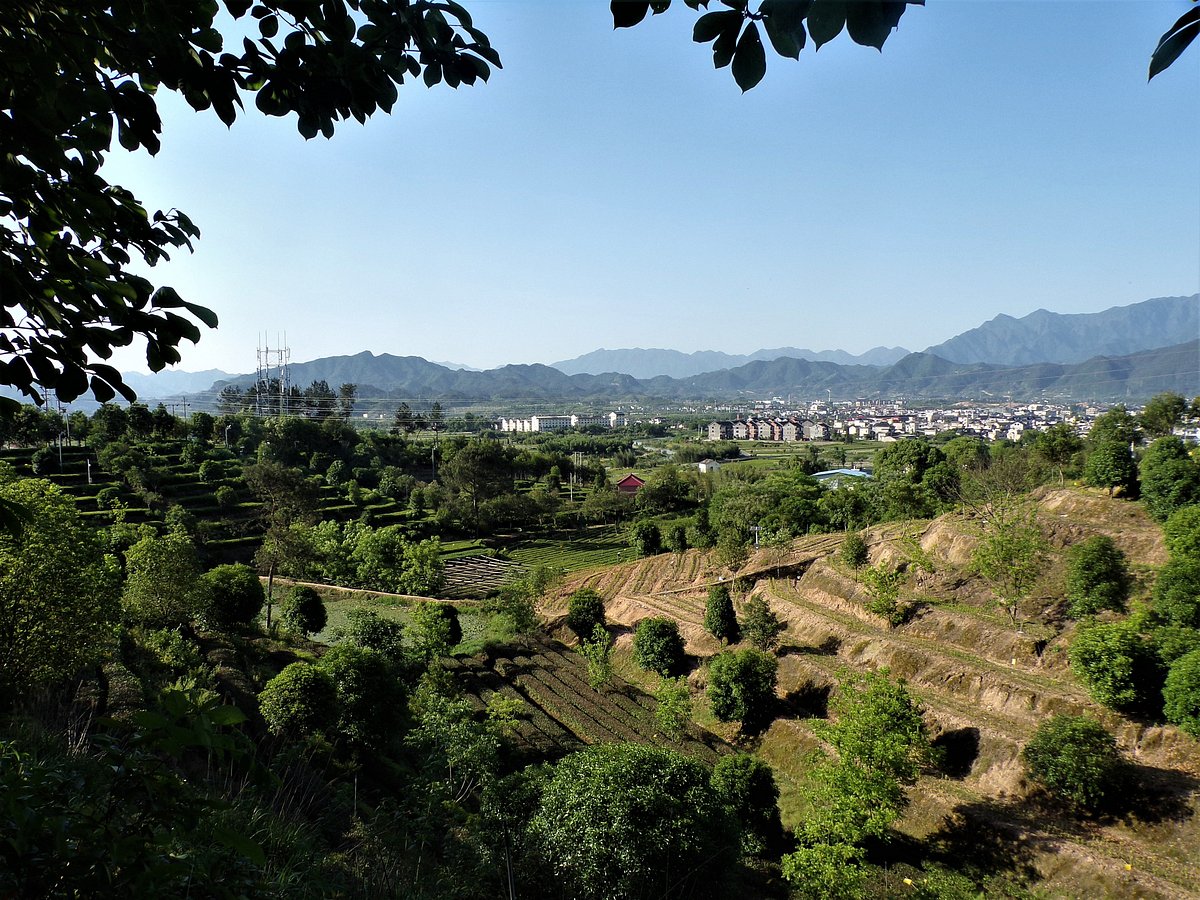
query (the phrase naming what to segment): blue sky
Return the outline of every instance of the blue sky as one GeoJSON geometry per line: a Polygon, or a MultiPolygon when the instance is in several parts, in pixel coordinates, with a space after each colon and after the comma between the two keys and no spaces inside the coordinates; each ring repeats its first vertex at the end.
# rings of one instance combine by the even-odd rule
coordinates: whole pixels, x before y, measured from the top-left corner
{"type": "MultiPolygon", "coordinates": [[[[405,84],[392,116],[343,126],[333,140],[302,140],[290,119],[265,119],[253,109],[231,129],[167,96],[159,101],[166,127],[160,155],[114,153],[104,171],[151,206],[186,210],[203,232],[195,253],[159,266],[150,275],[219,313],[222,326],[184,349],[184,369],[252,370],[260,334],[286,336],[295,361],[368,350],[488,367],[509,362],[553,362],[596,349],[639,346],[735,352],[782,346],[861,351],[879,345],[924,349],[1001,313],[1086,312],[1200,289],[1200,46],[1147,85],[1147,60],[1161,32],[1192,4],[1181,0],[938,2],[910,8],[881,53],[841,38],[796,62],[769,55],[765,82],[745,96],[689,35],[696,15],[681,4],[633,29],[613,30],[606,3],[486,0],[466,3],[505,61],[489,84],[457,90],[405,84]]],[[[115,360],[124,369],[145,369],[132,352],[115,360]]]]}

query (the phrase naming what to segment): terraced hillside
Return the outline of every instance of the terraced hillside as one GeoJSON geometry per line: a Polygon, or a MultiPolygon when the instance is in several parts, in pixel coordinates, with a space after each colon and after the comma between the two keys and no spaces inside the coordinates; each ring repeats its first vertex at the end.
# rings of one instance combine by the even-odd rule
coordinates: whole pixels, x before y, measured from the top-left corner
{"type": "MultiPolygon", "coordinates": [[[[664,555],[604,570],[576,573],[543,610],[553,624],[565,611],[565,595],[580,586],[592,586],[606,596],[609,619],[630,628],[647,615],[668,615],[679,622],[689,653],[705,658],[721,648],[702,628],[707,587],[722,579],[742,588],[740,598],[759,593],[786,624],[779,668],[779,718],[751,745],[777,769],[785,824],[803,817],[804,754],[820,745],[810,725],[820,715],[840,669],[887,669],[904,678],[926,707],[928,724],[947,757],[942,773],[920,780],[900,830],[952,856],[966,845],[988,844],[996,854],[996,869],[1031,875],[1052,895],[1180,897],[1200,894],[1200,744],[1173,728],[1133,721],[1094,704],[1068,667],[1066,651],[1075,626],[1055,616],[1062,580],[1060,553],[1053,553],[1026,611],[1030,623],[1018,628],[997,606],[990,590],[966,569],[975,539],[971,523],[957,515],[913,526],[882,526],[867,534],[872,563],[908,560],[904,597],[915,604],[912,619],[895,629],[865,609],[865,590],[835,555],[841,536],[801,538],[787,551],[760,551],[737,573],[722,570],[702,553],[664,555]],[[1136,790],[1148,799],[1143,808],[1134,802],[1127,817],[1081,824],[1038,811],[1023,775],[1018,753],[1042,720],[1059,713],[1088,713],[1104,722],[1135,766],[1136,790]]],[[[1053,490],[1039,496],[1039,519],[1052,546],[1059,550],[1094,533],[1108,533],[1141,568],[1166,560],[1159,529],[1133,504],[1068,490],[1053,490]]],[[[705,686],[703,666],[690,679],[697,692],[705,686]]]]}

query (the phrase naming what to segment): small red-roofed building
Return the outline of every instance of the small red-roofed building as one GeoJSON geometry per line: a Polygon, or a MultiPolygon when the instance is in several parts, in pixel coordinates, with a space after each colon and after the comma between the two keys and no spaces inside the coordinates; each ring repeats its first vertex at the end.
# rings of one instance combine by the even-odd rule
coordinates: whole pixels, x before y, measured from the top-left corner
{"type": "Polygon", "coordinates": [[[631,473],[616,483],[618,493],[628,495],[634,495],[644,486],[645,482],[636,475],[631,473]]]}

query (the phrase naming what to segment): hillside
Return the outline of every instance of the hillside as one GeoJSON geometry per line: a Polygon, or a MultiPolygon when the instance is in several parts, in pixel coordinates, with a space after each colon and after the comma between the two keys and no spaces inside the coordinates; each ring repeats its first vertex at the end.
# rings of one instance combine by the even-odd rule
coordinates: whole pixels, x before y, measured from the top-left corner
{"type": "Polygon", "coordinates": [[[1002,314],[978,327],[929,348],[925,352],[959,363],[986,363],[1009,366],[1019,366],[1044,362],[1064,364],[1081,363],[1095,357],[1119,357],[1180,343],[1200,335],[1200,293],[1185,297],[1164,297],[1093,313],[1077,314],[1060,314],[1041,309],[1019,319],[1002,314]]]}
{"type": "Polygon", "coordinates": [[[840,365],[888,366],[904,357],[909,351],[899,347],[876,347],[857,355],[841,350],[816,351],[793,347],[782,347],[774,349],[761,349],[749,354],[733,354],[709,350],[686,353],[677,350],[632,348],[611,350],[601,349],[568,360],[552,363],[553,367],[569,375],[620,372],[642,380],[662,376],[681,378],[742,366],[755,361],[767,361],[784,358],[836,363],[840,365]]]}
{"type": "MultiPolygon", "coordinates": [[[[864,589],[835,557],[841,536],[825,535],[797,540],[787,551],[760,551],[736,574],[745,596],[757,591],[787,625],[780,654],[779,717],[753,745],[775,767],[781,783],[785,825],[798,819],[797,795],[804,777],[803,755],[819,745],[810,722],[825,715],[824,703],[840,669],[887,669],[906,680],[925,706],[927,723],[948,756],[940,776],[923,778],[912,791],[912,804],[899,830],[947,853],[988,843],[995,872],[1034,875],[1036,888],[1054,895],[1185,897],[1200,892],[1200,870],[1194,865],[1200,834],[1197,818],[1200,745],[1176,729],[1133,721],[1095,704],[1067,666],[1065,650],[1075,627],[1052,612],[1061,593],[1061,549],[1091,534],[1107,534],[1142,567],[1166,560],[1160,530],[1136,506],[1073,490],[1050,490],[1039,495],[1043,532],[1056,551],[1027,609],[1032,620],[1045,613],[1053,624],[1016,628],[996,608],[989,589],[965,568],[975,539],[970,523],[955,514],[917,525],[914,531],[893,523],[869,530],[871,561],[908,562],[905,596],[918,603],[913,619],[894,629],[864,609],[864,589]],[[1122,749],[1136,764],[1137,789],[1149,802],[1124,817],[1080,825],[1040,810],[1024,777],[1018,753],[1042,720],[1057,713],[1092,714],[1113,731],[1122,749]],[[917,544],[934,567],[931,573],[914,564],[917,544]]],[[[592,586],[608,598],[608,616],[626,630],[648,615],[667,615],[679,622],[689,652],[704,659],[721,649],[702,627],[707,585],[734,576],[694,550],[682,555],[666,555],[573,576],[545,610],[552,620],[563,612],[562,597],[579,586],[592,586]]],[[[692,673],[693,688],[702,689],[703,668],[692,673]]]]}

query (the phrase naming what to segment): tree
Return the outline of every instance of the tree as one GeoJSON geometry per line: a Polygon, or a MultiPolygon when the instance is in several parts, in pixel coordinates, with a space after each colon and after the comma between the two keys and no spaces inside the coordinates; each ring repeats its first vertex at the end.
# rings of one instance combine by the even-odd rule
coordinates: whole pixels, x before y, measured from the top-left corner
{"type": "Polygon", "coordinates": [[[500,58],[460,5],[437,7],[391,0],[362,4],[354,0],[302,4],[240,0],[146,4],[138,2],[37,2],[18,0],[0,10],[0,81],[8,122],[0,180],[6,187],[0,231],[0,352],[13,359],[0,378],[37,400],[42,386],[68,402],[89,389],[102,402],[118,393],[135,398],[115,368],[96,362],[137,338],[146,339],[146,362],[153,372],[180,361],[179,344],[201,337],[196,321],[215,328],[216,315],[135,273],[142,263],[153,266],[178,249],[190,249],[199,231],[183,212],[149,212],[131,193],[100,176],[115,133],[122,148],[158,153],[161,127],[155,96],[164,89],[179,93],[195,110],[212,109],[227,126],[234,122],[249,92],[262,114],[295,117],[301,135],[332,137],[338,120],[364,120],[379,110],[390,111],[403,80],[422,76],[428,86],[443,80],[452,87],[487,79],[500,58]],[[240,20],[253,6],[258,28],[237,25],[229,47],[217,27],[221,10],[240,20]]]}
{"type": "Polygon", "coordinates": [[[1047,545],[1038,525],[1036,509],[1028,504],[1016,504],[1010,507],[999,507],[995,509],[972,558],[972,568],[991,585],[999,601],[1015,625],[1018,619],[1021,604],[1031,591],[1040,576],[1047,545]]]}
{"type": "Polygon", "coordinates": [[[353,413],[354,407],[357,400],[358,390],[358,385],[353,383],[342,383],[338,389],[338,402],[339,408],[338,412],[341,419],[348,420],[353,413]]]}
{"type": "Polygon", "coordinates": [[[350,612],[347,617],[347,624],[336,633],[356,646],[378,651],[395,664],[405,663],[407,656],[404,640],[404,627],[400,622],[385,618],[373,610],[360,608],[350,612]]]}
{"type": "Polygon", "coordinates": [[[134,621],[153,627],[172,627],[190,623],[203,611],[205,599],[199,581],[200,574],[194,547],[189,537],[181,531],[172,531],[162,536],[151,534],[144,536],[126,551],[125,560],[127,576],[122,598],[122,605],[127,616],[134,621]]]}
{"type": "Polygon", "coordinates": [[[414,605],[412,609],[412,628],[414,644],[420,654],[427,659],[433,659],[445,656],[462,640],[462,631],[458,618],[457,610],[450,604],[431,602],[422,602],[414,605]]]}
{"type": "Polygon", "coordinates": [[[215,567],[202,575],[200,588],[204,596],[202,616],[208,626],[219,630],[223,630],[250,625],[258,617],[265,601],[265,594],[262,584],[253,570],[248,566],[240,564],[228,564],[215,567]]]}
{"type": "Polygon", "coordinates": [[[1163,691],[1164,709],[1167,720],[1177,725],[1183,730],[1194,737],[1200,738],[1200,648],[1192,650],[1179,658],[1170,666],[1163,691]]]}
{"type": "Polygon", "coordinates": [[[598,690],[611,682],[613,674],[612,653],[614,642],[612,636],[603,625],[597,623],[590,638],[580,642],[579,651],[584,657],[587,665],[588,679],[589,684],[594,690],[598,690]]]}
{"type": "Polygon", "coordinates": [[[756,648],[765,652],[771,652],[778,646],[780,634],[785,630],[786,626],[771,609],[766,600],[754,593],[744,604],[742,616],[742,634],[756,648]]]}
{"type": "Polygon", "coordinates": [[[680,522],[669,529],[664,539],[664,544],[666,549],[673,553],[684,553],[689,547],[687,526],[680,522]]]}
{"type": "Polygon", "coordinates": [[[691,722],[693,709],[691,694],[686,679],[662,677],[655,693],[656,704],[655,713],[655,721],[659,728],[672,741],[681,741],[687,732],[687,726],[691,722]]]}
{"type": "Polygon", "coordinates": [[[81,522],[73,500],[48,482],[40,480],[15,480],[0,471],[0,500],[20,506],[25,512],[18,532],[0,530],[0,706],[15,696],[27,695],[37,687],[55,684],[100,661],[113,647],[113,627],[119,615],[119,579],[114,567],[105,560],[97,531],[81,522]]]}
{"type": "Polygon", "coordinates": [[[718,640],[728,643],[735,643],[740,637],[738,624],[729,590],[725,583],[709,586],[704,626],[718,640]]]}
{"type": "Polygon", "coordinates": [[[1200,502],[1200,463],[1189,455],[1188,448],[1180,437],[1168,436],[1155,440],[1144,454],[1139,467],[1139,491],[1142,501],[1152,517],[1159,522],[1165,522],[1175,510],[1190,504],[1200,502]]]}
{"type": "Polygon", "coordinates": [[[341,644],[331,648],[321,657],[318,667],[332,679],[337,703],[337,730],[356,743],[372,747],[383,746],[399,722],[400,712],[403,708],[401,688],[386,657],[378,651],[349,644],[341,644]]]}
{"type": "Polygon", "coordinates": [[[867,589],[869,596],[866,606],[869,611],[886,619],[893,626],[902,624],[908,612],[899,606],[900,588],[904,578],[903,572],[896,569],[881,565],[877,567],[869,567],[864,571],[863,582],[867,589]]]}
{"type": "Polygon", "coordinates": [[[1180,425],[1188,407],[1187,400],[1179,394],[1168,392],[1153,396],[1146,404],[1139,418],[1142,429],[1151,437],[1159,437],[1170,435],[1174,429],[1180,425]]]}
{"type": "Polygon", "coordinates": [[[1080,628],[1068,651],[1071,668],[1087,685],[1092,697],[1098,702],[1116,710],[1130,710],[1151,705],[1160,682],[1153,648],[1142,639],[1134,624],[1127,620],[1115,623],[1095,624],[1080,628]]]}
{"type": "Polygon", "coordinates": [[[1132,444],[1141,443],[1142,437],[1137,418],[1130,414],[1124,404],[1118,404],[1096,418],[1088,435],[1087,442],[1092,448],[1109,442],[1121,444],[1127,448],[1132,444]]]}
{"type": "Polygon", "coordinates": [[[1160,571],[1154,585],[1153,597],[1154,601],[1153,610],[1155,619],[1176,626],[1194,628],[1200,628],[1200,558],[1173,556],[1160,571]]]}
{"type": "Polygon", "coordinates": [[[635,629],[633,644],[633,655],[638,665],[644,670],[653,671],[665,676],[675,675],[681,671],[685,659],[684,644],[676,622],[672,619],[665,617],[651,617],[639,621],[635,629]]]}
{"type": "Polygon", "coordinates": [[[647,520],[639,520],[631,527],[630,538],[631,546],[636,550],[639,556],[644,557],[656,555],[662,552],[662,536],[657,524],[647,520]]]}
{"type": "Polygon", "coordinates": [[[733,820],[742,824],[742,844],[744,852],[759,853],[778,843],[783,834],[778,804],[779,792],[770,766],[748,752],[721,756],[714,766],[711,781],[713,788],[721,798],[733,820]]]}
{"type": "Polygon", "coordinates": [[[843,539],[840,550],[840,556],[843,562],[854,570],[856,579],[858,575],[858,570],[867,563],[869,557],[866,542],[859,533],[850,533],[843,539]]]}
{"type": "Polygon", "coordinates": [[[1200,562],[1200,504],[1193,504],[1174,511],[1163,526],[1163,533],[1171,558],[1179,560],[1190,559],[1200,562]]]}
{"type": "Polygon", "coordinates": [[[1120,488],[1127,494],[1132,493],[1137,485],[1137,467],[1127,443],[1109,440],[1098,444],[1087,454],[1084,466],[1084,481],[1091,486],[1108,488],[1108,497],[1113,497],[1115,488],[1120,488]]]}
{"type": "Polygon", "coordinates": [[[1022,750],[1022,759],[1031,778],[1059,797],[1080,808],[1093,810],[1120,791],[1124,784],[1125,766],[1119,755],[1114,737],[1098,722],[1087,716],[1060,715],[1042,722],[1031,741],[1022,750]]]}
{"type": "Polygon", "coordinates": [[[306,636],[322,631],[325,627],[327,620],[327,613],[321,597],[313,588],[306,586],[295,586],[285,596],[281,605],[281,618],[286,625],[297,633],[306,636]]]}
{"type": "Polygon", "coordinates": [[[608,744],[591,747],[568,756],[558,763],[544,788],[536,812],[528,826],[531,839],[552,872],[561,895],[588,900],[615,898],[701,898],[726,896],[724,877],[739,856],[736,825],[731,822],[703,764],[670,750],[633,744],[608,744]]]}
{"type": "Polygon", "coordinates": [[[1096,535],[1074,546],[1068,551],[1066,583],[1069,615],[1076,619],[1095,614],[1102,610],[1122,611],[1129,591],[1129,575],[1124,554],[1118,549],[1112,539],[1105,535],[1096,535]]]}
{"type": "Polygon", "coordinates": [[[288,665],[265,685],[259,696],[259,708],[271,732],[293,738],[297,738],[329,729],[337,722],[337,690],[329,672],[308,663],[296,662],[288,665]]]}
{"type": "Polygon", "coordinates": [[[580,640],[586,640],[591,637],[597,625],[603,626],[606,622],[604,600],[593,588],[580,588],[568,596],[568,610],[565,623],[577,636],[580,640]]]}
{"type": "Polygon", "coordinates": [[[513,462],[508,449],[498,441],[478,438],[472,440],[454,454],[442,469],[442,473],[449,485],[469,498],[472,511],[472,523],[478,524],[479,504],[489,499],[512,492],[514,475],[513,462]]]}
{"type": "Polygon", "coordinates": [[[714,656],[709,665],[708,697],[714,714],[721,721],[740,721],[744,731],[752,732],[769,722],[774,708],[778,664],[774,656],[752,648],[737,651],[728,651],[714,656]]]}
{"type": "Polygon", "coordinates": [[[1039,432],[1034,440],[1034,452],[1039,455],[1058,470],[1060,485],[1065,483],[1065,469],[1083,448],[1083,442],[1070,424],[1064,422],[1053,425],[1044,432],[1039,432]]]}

